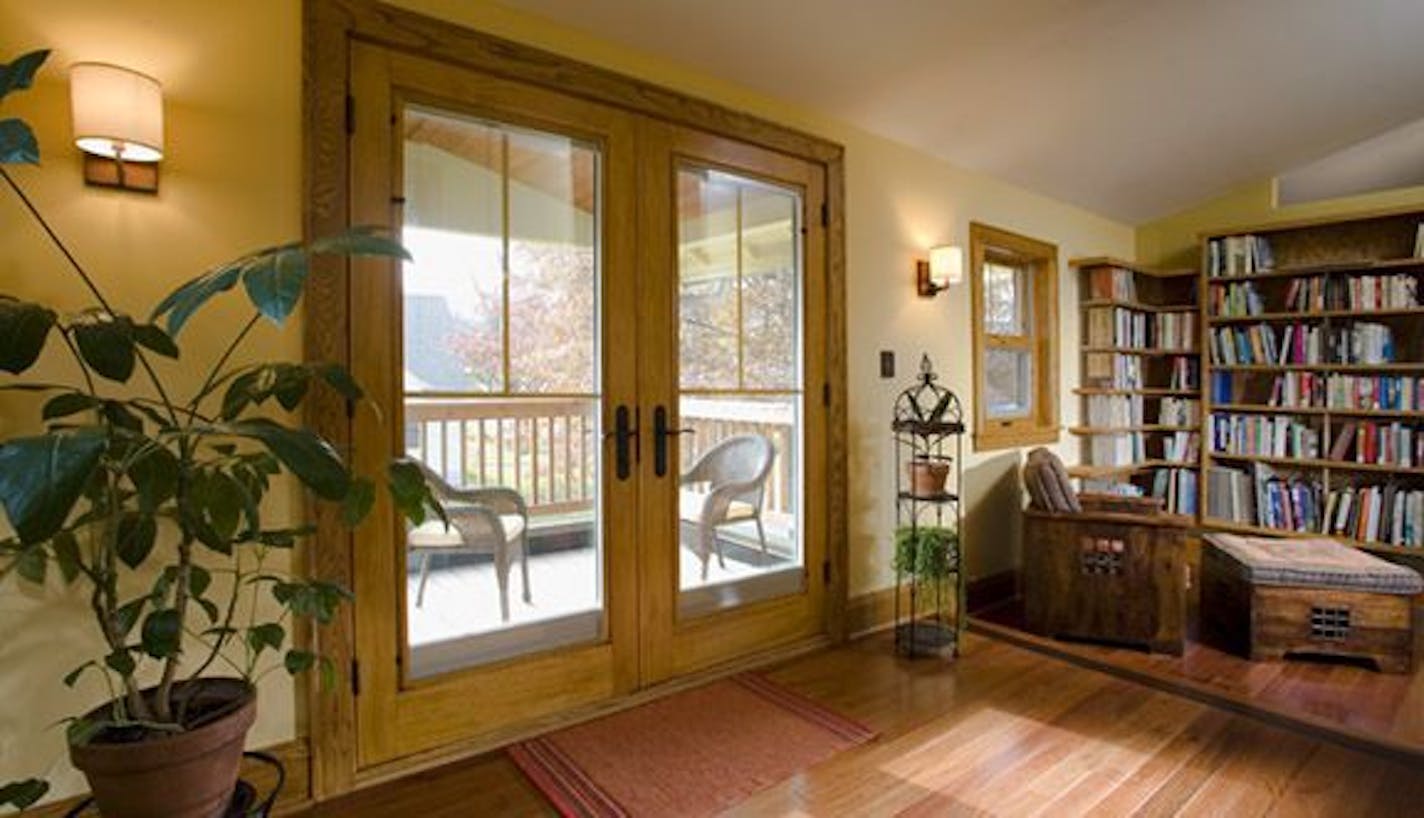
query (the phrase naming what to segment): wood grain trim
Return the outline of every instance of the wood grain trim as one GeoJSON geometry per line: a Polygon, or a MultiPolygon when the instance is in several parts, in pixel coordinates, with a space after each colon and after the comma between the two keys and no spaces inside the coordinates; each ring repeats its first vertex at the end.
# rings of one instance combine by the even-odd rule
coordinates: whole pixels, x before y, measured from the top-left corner
{"type": "Polygon", "coordinates": [[[849,572],[848,449],[848,356],[846,300],[846,247],[845,214],[846,198],[844,157],[838,154],[825,162],[825,193],[829,225],[825,229],[826,252],[826,323],[824,328],[827,347],[824,364],[828,381],[830,404],[826,412],[827,457],[826,476],[826,510],[827,514],[826,543],[830,574],[825,592],[828,600],[827,632],[833,640],[844,641],[851,631],[848,620],[849,572]]]}
{"type": "Polygon", "coordinates": [[[846,606],[845,626],[849,637],[854,638],[889,627],[893,624],[895,588],[891,586],[855,595],[848,600],[846,606]]]}
{"type": "Polygon", "coordinates": [[[307,0],[314,3],[339,9],[349,22],[348,35],[382,45],[455,64],[497,76],[538,85],[649,116],[735,138],[795,156],[823,163],[843,156],[843,147],[825,139],[623,74],[570,59],[554,53],[402,9],[363,0],[307,0]]]}
{"type": "Polygon", "coordinates": [[[1255,719],[1266,724],[1289,729],[1351,749],[1361,751],[1415,766],[1424,763],[1424,751],[1418,747],[1348,727],[1305,714],[1272,708],[1244,696],[1231,694],[1209,685],[1168,673],[1127,667],[1096,656],[1067,642],[1037,636],[971,616],[968,627],[972,632],[1078,665],[1255,719]]]}
{"type": "MultiPolygon", "coordinates": [[[[302,737],[294,740],[266,748],[262,751],[275,756],[283,765],[286,771],[286,782],[274,808],[274,815],[292,815],[305,810],[311,803],[310,753],[308,741],[302,737]]],[[[275,776],[266,765],[244,760],[241,776],[254,785],[260,794],[266,794],[275,784],[275,776]]],[[[55,801],[35,808],[24,813],[35,818],[61,818],[74,808],[86,797],[87,793],[55,801]]]]}

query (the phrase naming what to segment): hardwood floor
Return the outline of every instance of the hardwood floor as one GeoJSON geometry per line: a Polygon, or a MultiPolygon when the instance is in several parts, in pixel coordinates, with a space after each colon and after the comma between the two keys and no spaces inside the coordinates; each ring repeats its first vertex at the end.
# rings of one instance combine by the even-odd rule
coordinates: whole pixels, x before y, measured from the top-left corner
{"type": "MultiPolygon", "coordinates": [[[[1169,684],[1182,683],[1192,692],[1215,693],[1235,703],[1268,710],[1321,728],[1337,730],[1347,735],[1424,756],[1424,667],[1417,667],[1413,674],[1384,674],[1366,666],[1338,661],[1294,660],[1256,663],[1199,642],[1189,627],[1188,647],[1181,657],[1084,642],[1047,640],[1023,632],[1020,638],[1053,652],[1119,668],[1169,684]]],[[[976,620],[1022,633],[1022,610],[1017,601],[976,612],[976,620]]],[[[1424,625],[1416,625],[1416,656],[1424,657],[1424,625]]],[[[1416,620],[1424,619],[1424,609],[1417,609],[1416,620]]]]}
{"type": "MultiPolygon", "coordinates": [[[[972,634],[958,663],[896,660],[883,634],[795,660],[768,672],[770,677],[877,729],[882,737],[868,745],[841,754],[755,795],[731,811],[731,815],[869,816],[1173,815],[1258,816],[1419,816],[1424,799],[1424,779],[1419,766],[1356,751],[972,634]]],[[[402,814],[443,817],[551,815],[555,813],[503,754],[493,754],[376,787],[314,808],[309,818],[370,818],[402,814]]]]}

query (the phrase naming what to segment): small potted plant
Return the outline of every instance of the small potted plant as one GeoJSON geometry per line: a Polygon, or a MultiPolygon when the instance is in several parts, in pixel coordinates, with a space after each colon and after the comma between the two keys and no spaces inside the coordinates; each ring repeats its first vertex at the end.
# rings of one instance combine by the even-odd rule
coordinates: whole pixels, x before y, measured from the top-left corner
{"type": "Polygon", "coordinates": [[[934,457],[921,453],[914,456],[907,465],[911,492],[915,497],[926,498],[938,497],[944,494],[951,463],[946,459],[934,457]]]}
{"type": "MultiPolygon", "coordinates": [[[[0,371],[23,376],[49,345],[72,357],[81,376],[71,383],[0,380],[0,388],[43,394],[42,432],[0,440],[0,501],[14,534],[0,539],[0,577],[44,585],[55,575],[65,584],[80,585],[104,648],[64,677],[66,686],[103,680],[108,701],[68,721],[72,763],[85,773],[101,813],[109,818],[208,818],[223,811],[234,791],[245,734],[255,718],[255,680],[274,670],[295,674],[317,669],[328,683],[336,671],[328,660],[290,641],[296,619],[327,623],[350,594],[334,583],[274,571],[272,557],[312,534],[312,526],[271,523],[263,503],[271,489],[286,490],[288,474],[319,502],[338,505],[349,526],[365,518],[376,494],[373,480],[351,473],[342,454],[314,431],[267,416],[274,407],[296,412],[316,389],[331,390],[354,405],[363,393],[342,366],[326,363],[233,363],[233,356],[260,320],[282,325],[297,308],[314,257],[324,255],[406,257],[402,247],[373,230],[359,229],[331,238],[264,249],[218,267],[178,287],[144,319],[124,312],[108,299],[31,203],[4,165],[39,162],[39,147],[25,122],[0,119],[0,176],[44,229],[94,303],[68,316],[42,305],[0,294],[0,371]],[[207,373],[194,393],[180,394],[152,365],[153,357],[181,358],[180,332],[206,303],[241,284],[253,312],[215,361],[191,372],[207,373]]],[[[445,517],[416,463],[396,459],[385,477],[400,512],[418,524],[430,513],[445,517]]],[[[29,86],[48,53],[39,50],[0,67],[0,97],[29,86]]],[[[31,778],[0,787],[0,806],[27,807],[44,796],[48,784],[31,778]]]]}
{"type": "Polygon", "coordinates": [[[958,534],[954,529],[938,526],[903,526],[896,531],[893,566],[895,570],[908,576],[914,581],[929,584],[941,582],[951,574],[955,562],[950,556],[955,553],[959,542],[958,534]]]}

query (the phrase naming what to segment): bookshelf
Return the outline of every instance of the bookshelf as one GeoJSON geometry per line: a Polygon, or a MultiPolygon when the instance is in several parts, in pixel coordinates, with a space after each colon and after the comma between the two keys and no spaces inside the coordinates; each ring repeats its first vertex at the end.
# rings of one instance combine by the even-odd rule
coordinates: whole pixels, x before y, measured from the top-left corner
{"type": "Polygon", "coordinates": [[[1381,554],[1424,556],[1424,320],[1424,210],[1414,209],[1353,217],[1217,231],[1203,236],[1198,298],[1203,306],[1202,416],[1203,468],[1201,524],[1203,528],[1280,535],[1325,534],[1381,554]]]}
{"type": "Polygon", "coordinates": [[[1163,497],[1166,513],[1195,520],[1200,479],[1201,380],[1201,321],[1196,270],[1162,270],[1108,257],[1072,259],[1080,283],[1081,385],[1073,391],[1082,400],[1082,423],[1067,430],[1083,441],[1082,465],[1069,469],[1086,491],[1163,497]]]}

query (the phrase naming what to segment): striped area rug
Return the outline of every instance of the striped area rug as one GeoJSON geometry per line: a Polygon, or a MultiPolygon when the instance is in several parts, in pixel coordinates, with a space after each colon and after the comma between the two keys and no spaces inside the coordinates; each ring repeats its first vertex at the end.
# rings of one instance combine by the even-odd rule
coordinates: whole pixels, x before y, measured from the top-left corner
{"type": "Polygon", "coordinates": [[[621,712],[514,745],[508,751],[515,762],[565,817],[578,818],[625,816],[632,818],[692,818],[716,814],[753,794],[839,752],[875,738],[870,729],[756,674],[748,673],[685,691],[621,712]]]}

